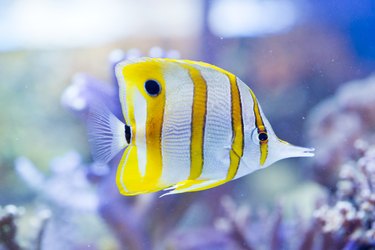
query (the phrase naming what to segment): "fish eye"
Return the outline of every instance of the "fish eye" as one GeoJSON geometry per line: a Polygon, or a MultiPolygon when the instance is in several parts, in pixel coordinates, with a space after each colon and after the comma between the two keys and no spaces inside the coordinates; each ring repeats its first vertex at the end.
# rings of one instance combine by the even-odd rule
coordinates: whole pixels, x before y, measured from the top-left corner
{"type": "Polygon", "coordinates": [[[262,141],[263,142],[268,140],[268,136],[266,132],[260,132],[258,135],[259,142],[260,141],[262,141]]]}
{"type": "Polygon", "coordinates": [[[146,92],[151,96],[157,96],[161,91],[161,87],[159,83],[157,81],[153,80],[147,80],[144,85],[146,92]]]}
{"type": "Polygon", "coordinates": [[[261,132],[259,133],[257,128],[254,128],[251,135],[252,140],[255,144],[259,145],[260,142],[267,142],[268,138],[268,136],[267,132],[261,132]]]}

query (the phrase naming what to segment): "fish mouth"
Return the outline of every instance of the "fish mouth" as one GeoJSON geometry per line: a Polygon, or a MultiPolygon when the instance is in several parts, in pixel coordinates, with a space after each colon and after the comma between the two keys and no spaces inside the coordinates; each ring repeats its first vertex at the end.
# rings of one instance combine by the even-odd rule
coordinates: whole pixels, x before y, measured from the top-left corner
{"type": "Polygon", "coordinates": [[[315,148],[309,148],[297,146],[290,144],[284,144],[282,149],[282,153],[285,158],[304,157],[314,157],[315,155],[315,148]]]}
{"type": "Polygon", "coordinates": [[[314,157],[315,155],[315,148],[309,147],[302,147],[291,144],[285,141],[278,138],[277,139],[276,143],[277,151],[277,155],[282,159],[286,158],[303,157],[314,157]]]}
{"type": "Polygon", "coordinates": [[[302,148],[304,149],[303,152],[304,156],[307,157],[314,157],[315,155],[315,148],[302,148]]]}

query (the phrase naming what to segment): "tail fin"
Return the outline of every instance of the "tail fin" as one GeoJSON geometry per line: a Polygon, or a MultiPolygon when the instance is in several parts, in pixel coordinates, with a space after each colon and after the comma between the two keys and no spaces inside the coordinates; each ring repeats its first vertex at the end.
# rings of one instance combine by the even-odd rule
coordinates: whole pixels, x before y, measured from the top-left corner
{"type": "Polygon", "coordinates": [[[127,126],[121,121],[103,104],[95,107],[90,110],[88,121],[88,135],[92,153],[94,160],[102,162],[107,163],[114,158],[117,153],[128,146],[128,144],[125,131],[127,126]]]}

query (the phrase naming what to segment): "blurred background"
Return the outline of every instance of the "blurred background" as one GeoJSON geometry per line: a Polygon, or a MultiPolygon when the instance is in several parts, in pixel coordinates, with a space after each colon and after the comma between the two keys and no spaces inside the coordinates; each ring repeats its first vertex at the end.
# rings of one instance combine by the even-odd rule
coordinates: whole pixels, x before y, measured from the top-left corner
{"type": "Polygon", "coordinates": [[[0,0],[0,249],[375,249],[375,151],[374,147],[375,109],[375,15],[375,2],[371,0],[352,1],[316,0],[137,0],[74,0],[62,1],[44,0],[22,1],[0,0]],[[115,162],[106,167],[92,162],[86,135],[85,120],[89,106],[97,100],[102,99],[119,112],[115,102],[117,87],[112,66],[121,59],[140,56],[167,57],[199,60],[214,64],[236,74],[254,90],[269,120],[279,137],[297,145],[316,147],[316,157],[309,159],[290,159],[281,161],[266,169],[208,191],[158,198],[159,194],[123,197],[117,193],[114,180],[115,162]]]}

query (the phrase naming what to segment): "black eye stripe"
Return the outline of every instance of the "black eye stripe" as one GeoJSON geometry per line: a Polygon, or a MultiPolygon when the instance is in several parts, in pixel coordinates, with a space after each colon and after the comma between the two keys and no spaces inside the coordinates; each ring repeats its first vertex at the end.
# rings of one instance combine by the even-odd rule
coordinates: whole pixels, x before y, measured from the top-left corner
{"type": "Polygon", "coordinates": [[[151,96],[157,96],[161,91],[161,87],[159,83],[157,81],[153,80],[147,80],[144,85],[146,92],[151,96]]]}
{"type": "Polygon", "coordinates": [[[262,132],[258,134],[258,137],[259,141],[267,141],[268,140],[268,136],[267,133],[263,132],[262,132]]]}

